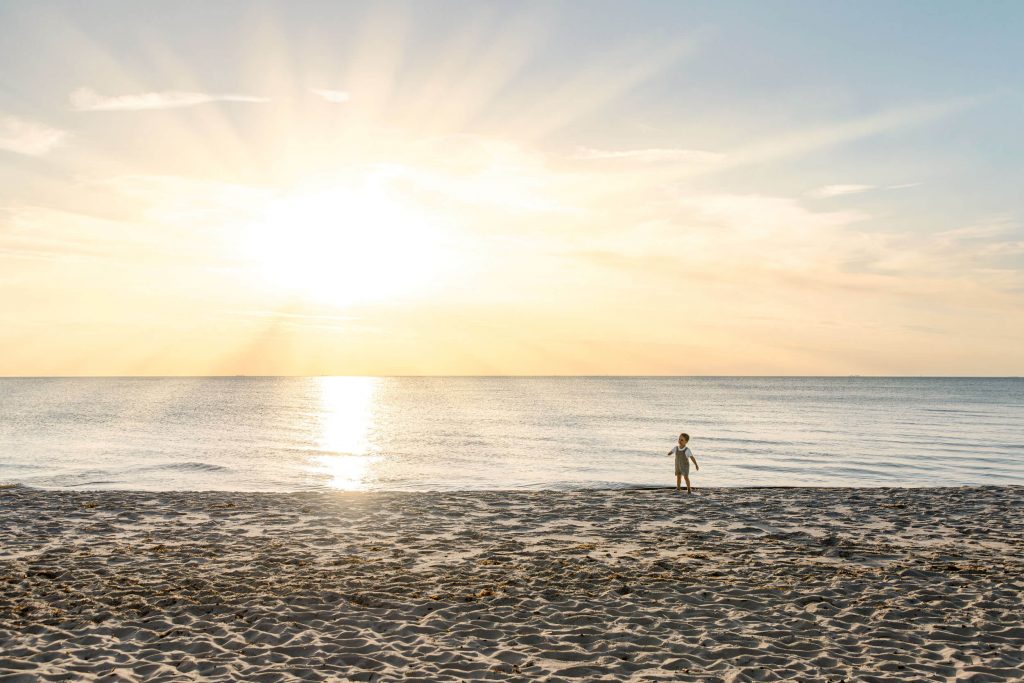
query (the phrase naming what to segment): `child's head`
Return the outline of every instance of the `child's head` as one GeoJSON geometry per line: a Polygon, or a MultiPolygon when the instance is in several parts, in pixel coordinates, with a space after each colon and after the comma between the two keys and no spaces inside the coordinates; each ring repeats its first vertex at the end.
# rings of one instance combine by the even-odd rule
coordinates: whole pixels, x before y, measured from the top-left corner
{"type": "Polygon", "coordinates": [[[690,437],[687,433],[680,433],[678,441],[681,446],[685,446],[688,442],[690,437]]]}

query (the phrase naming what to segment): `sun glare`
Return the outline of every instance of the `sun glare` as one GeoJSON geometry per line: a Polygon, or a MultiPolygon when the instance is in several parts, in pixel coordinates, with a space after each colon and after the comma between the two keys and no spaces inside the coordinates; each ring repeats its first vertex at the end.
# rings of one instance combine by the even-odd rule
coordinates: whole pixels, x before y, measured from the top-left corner
{"type": "Polygon", "coordinates": [[[319,379],[320,389],[319,432],[317,439],[319,450],[326,452],[316,458],[316,470],[329,477],[328,486],[344,490],[355,490],[363,488],[371,466],[381,457],[376,454],[376,447],[371,438],[379,379],[368,377],[325,377],[319,379]]]}
{"type": "Polygon", "coordinates": [[[296,293],[318,302],[337,306],[410,297],[421,294],[435,284],[448,259],[441,230],[433,218],[392,193],[376,188],[359,189],[334,188],[293,194],[274,201],[248,229],[250,237],[250,255],[259,277],[275,288],[296,293]]]}
{"type": "Polygon", "coordinates": [[[371,377],[324,377],[318,379],[320,386],[320,425],[318,444],[321,450],[333,453],[362,455],[370,450],[370,434],[379,379],[371,377]]]}

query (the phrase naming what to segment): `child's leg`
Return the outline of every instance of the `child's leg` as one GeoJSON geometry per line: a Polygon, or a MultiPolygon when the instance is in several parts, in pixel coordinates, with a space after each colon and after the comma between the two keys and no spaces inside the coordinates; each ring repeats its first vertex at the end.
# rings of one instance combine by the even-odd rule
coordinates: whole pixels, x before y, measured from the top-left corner
{"type": "Polygon", "coordinates": [[[691,485],[688,474],[684,474],[683,477],[685,480],[687,491],[689,493],[691,493],[691,485]]]}
{"type": "Polygon", "coordinates": [[[676,474],[676,489],[678,492],[681,488],[681,475],[676,474]]]}

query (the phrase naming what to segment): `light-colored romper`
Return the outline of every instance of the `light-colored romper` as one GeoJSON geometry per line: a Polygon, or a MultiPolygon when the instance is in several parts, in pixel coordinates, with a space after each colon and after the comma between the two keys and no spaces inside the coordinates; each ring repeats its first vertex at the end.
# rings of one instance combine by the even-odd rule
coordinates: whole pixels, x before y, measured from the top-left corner
{"type": "Polygon", "coordinates": [[[675,456],[675,476],[689,475],[690,462],[689,458],[692,454],[689,448],[685,446],[681,451],[677,445],[673,447],[673,453],[675,456]]]}

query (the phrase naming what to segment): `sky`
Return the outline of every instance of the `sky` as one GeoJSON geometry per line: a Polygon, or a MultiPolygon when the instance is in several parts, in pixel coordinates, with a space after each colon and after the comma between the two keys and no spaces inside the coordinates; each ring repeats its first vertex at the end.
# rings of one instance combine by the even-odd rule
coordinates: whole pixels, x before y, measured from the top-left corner
{"type": "Polygon", "coordinates": [[[1024,375],[1024,41],[1024,5],[1017,2],[339,2],[63,2],[3,0],[0,17],[0,375],[999,375],[1024,375]]]}

